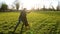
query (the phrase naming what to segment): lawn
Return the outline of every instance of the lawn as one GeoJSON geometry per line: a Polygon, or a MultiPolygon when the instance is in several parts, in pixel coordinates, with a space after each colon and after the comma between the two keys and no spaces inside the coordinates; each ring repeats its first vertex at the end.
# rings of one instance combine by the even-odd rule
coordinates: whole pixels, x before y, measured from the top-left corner
{"type": "MultiPolygon", "coordinates": [[[[41,12],[36,11],[36,12],[27,13],[27,19],[30,26],[30,30],[29,31],[28,29],[28,34],[60,34],[60,12],[58,11],[39,11],[41,12]]],[[[14,28],[16,25],[17,24],[20,13],[21,12],[0,12],[0,33],[7,34],[11,32],[13,32],[14,28]]],[[[22,21],[21,24],[20,24],[15,32],[16,33],[18,33],[19,34],[19,33],[21,29],[22,21]]],[[[23,34],[26,34],[27,32],[26,33],[25,29],[23,29],[23,34]]]]}

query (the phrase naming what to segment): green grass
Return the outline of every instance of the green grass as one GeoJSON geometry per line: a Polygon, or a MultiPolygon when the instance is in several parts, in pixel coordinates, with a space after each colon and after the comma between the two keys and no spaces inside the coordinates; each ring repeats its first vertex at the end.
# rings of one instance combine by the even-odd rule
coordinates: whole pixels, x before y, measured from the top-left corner
{"type": "MultiPolygon", "coordinates": [[[[32,12],[28,14],[27,12],[27,17],[30,27],[31,27],[29,31],[30,33],[28,34],[60,34],[60,12],[58,11],[59,12],[55,11],[56,12],[52,11],[48,12],[49,11],[42,12],[44,11],[40,12],[32,12]]],[[[16,25],[18,21],[18,18],[20,14],[20,12],[0,12],[0,33],[8,34],[8,32],[13,32],[14,28],[16,25]]],[[[15,33],[19,33],[20,31],[20,30],[22,23],[18,26],[18,27],[15,33]]],[[[24,32],[25,34],[27,33],[25,32],[24,32]]]]}

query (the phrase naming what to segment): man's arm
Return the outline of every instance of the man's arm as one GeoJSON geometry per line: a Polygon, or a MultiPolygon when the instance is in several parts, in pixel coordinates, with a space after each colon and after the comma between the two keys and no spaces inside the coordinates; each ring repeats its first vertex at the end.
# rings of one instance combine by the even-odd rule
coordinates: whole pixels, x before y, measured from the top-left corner
{"type": "Polygon", "coordinates": [[[26,11],[26,13],[31,13],[31,11],[26,11]]]}

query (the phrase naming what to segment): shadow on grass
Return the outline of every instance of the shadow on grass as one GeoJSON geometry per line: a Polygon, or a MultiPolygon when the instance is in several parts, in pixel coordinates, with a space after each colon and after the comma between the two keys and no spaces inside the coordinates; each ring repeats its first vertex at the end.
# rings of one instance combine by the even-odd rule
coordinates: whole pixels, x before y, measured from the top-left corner
{"type": "Polygon", "coordinates": [[[18,33],[14,33],[16,32],[9,31],[8,34],[20,34],[18,33]]]}
{"type": "Polygon", "coordinates": [[[3,32],[0,32],[0,34],[3,34],[3,32]]]}

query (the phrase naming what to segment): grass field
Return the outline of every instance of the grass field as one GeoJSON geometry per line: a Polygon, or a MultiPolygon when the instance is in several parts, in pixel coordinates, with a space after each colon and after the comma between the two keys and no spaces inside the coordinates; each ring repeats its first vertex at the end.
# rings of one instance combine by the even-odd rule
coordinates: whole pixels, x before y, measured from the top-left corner
{"type": "MultiPolygon", "coordinates": [[[[52,11],[48,12],[49,11],[42,12],[44,11],[40,12],[32,12],[28,14],[27,12],[27,18],[30,25],[30,29],[29,32],[31,32],[27,34],[60,34],[60,12],[58,11],[54,11],[56,12],[52,11]]],[[[20,12],[0,12],[0,34],[5,33],[3,34],[8,34],[9,32],[13,32],[14,28],[16,25],[18,21],[18,18],[20,14],[20,12]]],[[[20,31],[20,30],[22,23],[18,26],[18,27],[15,33],[19,33],[20,31]]],[[[26,34],[26,32],[23,33],[26,34]]],[[[25,30],[25,29],[24,28],[24,30],[25,30]]]]}

